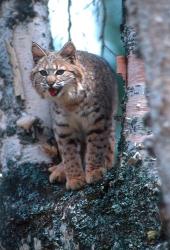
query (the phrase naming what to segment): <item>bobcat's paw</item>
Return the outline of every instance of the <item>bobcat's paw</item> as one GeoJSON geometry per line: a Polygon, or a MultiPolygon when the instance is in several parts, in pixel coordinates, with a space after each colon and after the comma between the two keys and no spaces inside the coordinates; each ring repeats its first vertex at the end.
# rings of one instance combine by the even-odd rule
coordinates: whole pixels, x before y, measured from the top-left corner
{"type": "Polygon", "coordinates": [[[104,174],[105,174],[106,170],[105,168],[94,168],[96,169],[91,169],[86,171],[86,175],[85,179],[86,177],[86,182],[89,184],[97,182],[102,179],[104,174]]]}
{"type": "Polygon", "coordinates": [[[57,165],[53,165],[55,166],[49,168],[48,171],[52,173],[50,174],[49,178],[49,182],[52,183],[56,181],[57,182],[58,182],[62,183],[66,181],[66,178],[64,168],[62,163],[61,163],[57,165]]]}
{"type": "Polygon", "coordinates": [[[78,190],[82,188],[86,185],[85,177],[83,176],[79,176],[77,177],[72,178],[68,179],[67,180],[66,185],[66,189],[69,190],[78,190]]]}

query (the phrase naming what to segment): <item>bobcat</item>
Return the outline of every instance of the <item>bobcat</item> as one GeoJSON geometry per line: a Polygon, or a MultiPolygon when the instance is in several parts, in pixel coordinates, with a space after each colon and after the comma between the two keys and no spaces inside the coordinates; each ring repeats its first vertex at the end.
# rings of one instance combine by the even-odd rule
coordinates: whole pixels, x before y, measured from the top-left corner
{"type": "Polygon", "coordinates": [[[90,53],[82,51],[77,51],[73,43],[69,40],[59,52],[50,52],[43,49],[36,43],[32,43],[32,52],[35,65],[31,74],[33,85],[38,93],[44,98],[50,98],[52,101],[52,109],[53,129],[54,133],[62,160],[60,164],[48,169],[51,173],[49,178],[50,182],[58,181],[59,182],[66,182],[66,188],[73,190],[81,189],[86,183],[90,184],[96,182],[102,178],[107,169],[112,168],[114,157],[114,133],[113,114],[115,110],[117,97],[116,88],[116,83],[114,75],[107,63],[100,57],[90,53]]]}

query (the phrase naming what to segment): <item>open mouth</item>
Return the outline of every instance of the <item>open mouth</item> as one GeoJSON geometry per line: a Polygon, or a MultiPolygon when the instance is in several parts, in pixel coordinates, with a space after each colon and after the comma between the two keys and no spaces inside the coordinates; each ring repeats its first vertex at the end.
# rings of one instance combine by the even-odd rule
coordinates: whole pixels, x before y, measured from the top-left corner
{"type": "Polygon", "coordinates": [[[48,90],[51,96],[54,96],[58,95],[61,90],[63,86],[58,86],[57,88],[55,87],[56,88],[50,87],[48,90]]]}
{"type": "Polygon", "coordinates": [[[51,88],[48,90],[51,96],[55,96],[59,93],[58,92],[56,89],[52,88],[51,88]]]}

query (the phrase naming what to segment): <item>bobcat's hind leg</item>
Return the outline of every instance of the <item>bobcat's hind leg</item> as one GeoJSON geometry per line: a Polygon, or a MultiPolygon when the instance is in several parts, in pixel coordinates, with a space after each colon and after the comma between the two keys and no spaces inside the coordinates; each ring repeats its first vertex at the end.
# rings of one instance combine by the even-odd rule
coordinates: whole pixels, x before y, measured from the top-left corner
{"type": "Polygon", "coordinates": [[[86,182],[90,184],[90,183],[94,183],[102,179],[103,175],[108,171],[106,170],[111,169],[114,156],[113,147],[114,149],[113,140],[111,143],[110,136],[110,129],[107,129],[100,128],[89,131],[87,139],[86,163],[86,167],[85,171],[86,175],[86,182]]]}
{"type": "Polygon", "coordinates": [[[110,136],[109,136],[107,148],[105,160],[105,165],[108,170],[112,168],[114,164],[114,156],[115,158],[114,154],[115,150],[114,151],[115,143],[114,137],[114,133],[113,129],[110,133],[110,136]]]}

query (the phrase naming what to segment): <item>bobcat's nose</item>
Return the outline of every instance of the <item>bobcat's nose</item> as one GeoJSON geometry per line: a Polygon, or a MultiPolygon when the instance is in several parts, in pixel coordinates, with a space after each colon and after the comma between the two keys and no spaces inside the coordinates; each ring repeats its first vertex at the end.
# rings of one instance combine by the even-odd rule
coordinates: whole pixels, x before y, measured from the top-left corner
{"type": "Polygon", "coordinates": [[[49,85],[53,85],[55,83],[56,79],[54,75],[51,75],[47,76],[47,82],[49,85]]]}

